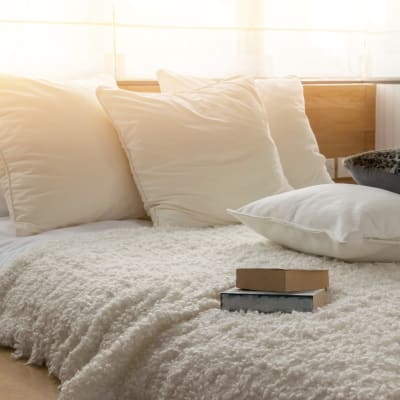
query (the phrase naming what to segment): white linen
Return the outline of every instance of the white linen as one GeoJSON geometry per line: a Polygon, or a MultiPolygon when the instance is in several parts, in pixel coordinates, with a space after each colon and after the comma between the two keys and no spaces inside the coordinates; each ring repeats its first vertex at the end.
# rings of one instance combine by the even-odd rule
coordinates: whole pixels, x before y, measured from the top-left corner
{"type": "Polygon", "coordinates": [[[138,220],[103,221],[76,226],[52,230],[36,235],[21,237],[16,237],[14,224],[10,217],[0,217],[0,270],[8,265],[19,256],[23,254],[25,251],[34,249],[41,245],[45,244],[50,240],[71,237],[79,233],[88,233],[112,229],[131,228],[137,226],[148,226],[150,221],[138,220]]]}
{"type": "Polygon", "coordinates": [[[237,219],[267,238],[287,247],[313,254],[334,257],[351,261],[400,261],[400,195],[392,192],[376,188],[358,185],[344,184],[327,184],[314,186],[260,199],[244,206],[237,210],[229,210],[237,219]]]}
{"type": "Polygon", "coordinates": [[[399,392],[399,354],[400,264],[351,264],[297,253],[272,244],[245,227],[236,225],[217,229],[171,229],[139,227],[107,230],[52,242],[37,252],[30,252],[0,274],[0,344],[16,348],[16,356],[28,356],[31,363],[45,364],[61,381],[61,400],[87,400],[234,399],[238,400],[261,399],[353,399],[372,400],[397,399],[399,392]],[[223,312],[219,308],[219,292],[234,285],[235,267],[255,267],[330,268],[330,303],[314,313],[269,314],[223,312]]]}
{"type": "Polygon", "coordinates": [[[242,78],[213,84],[195,91],[176,94],[159,94],[145,95],[133,92],[100,87],[97,91],[98,98],[113,122],[129,159],[132,172],[146,209],[156,226],[176,226],[197,227],[237,223],[236,219],[226,212],[226,208],[236,208],[259,198],[292,189],[283,173],[278,152],[270,134],[263,104],[251,80],[242,78]]]}

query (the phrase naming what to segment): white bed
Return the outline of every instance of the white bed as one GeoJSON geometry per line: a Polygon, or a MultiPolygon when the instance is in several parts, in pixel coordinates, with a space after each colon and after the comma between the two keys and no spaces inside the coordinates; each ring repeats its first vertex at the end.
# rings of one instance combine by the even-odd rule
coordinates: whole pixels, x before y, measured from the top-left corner
{"type": "Polygon", "coordinates": [[[32,238],[13,239],[7,231],[7,221],[3,219],[1,238],[2,264],[9,266],[0,270],[0,344],[16,348],[16,356],[28,357],[32,363],[47,365],[51,373],[61,378],[61,400],[188,399],[386,399],[400,398],[400,295],[398,289],[400,278],[400,264],[352,264],[297,253],[271,243],[242,226],[233,226],[215,229],[166,229],[149,227],[141,222],[108,222],[55,231],[32,238]],[[267,315],[223,312],[219,310],[218,293],[234,285],[234,268],[262,265],[302,268],[329,267],[331,281],[330,304],[313,313],[273,314],[267,315]]]}

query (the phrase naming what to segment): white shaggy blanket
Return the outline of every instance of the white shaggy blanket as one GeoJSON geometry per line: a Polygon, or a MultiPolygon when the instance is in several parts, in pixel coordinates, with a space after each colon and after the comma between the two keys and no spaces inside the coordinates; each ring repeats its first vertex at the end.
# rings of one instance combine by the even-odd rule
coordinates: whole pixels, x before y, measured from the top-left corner
{"type": "Polygon", "coordinates": [[[32,363],[47,364],[50,372],[61,379],[61,400],[188,399],[226,400],[243,399],[361,399],[400,399],[400,264],[351,264],[300,254],[269,243],[241,226],[198,230],[166,230],[146,227],[103,232],[50,243],[42,249],[24,256],[0,275],[0,344],[16,348],[16,356],[29,357],[32,363]],[[330,267],[331,303],[315,313],[269,314],[223,312],[219,310],[218,292],[233,286],[235,267],[267,266],[275,267],[330,267]]]}

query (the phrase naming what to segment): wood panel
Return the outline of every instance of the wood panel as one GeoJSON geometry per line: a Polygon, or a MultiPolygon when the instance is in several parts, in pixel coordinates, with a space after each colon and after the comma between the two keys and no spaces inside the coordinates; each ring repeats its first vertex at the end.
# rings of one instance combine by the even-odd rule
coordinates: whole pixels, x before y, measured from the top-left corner
{"type": "MultiPolygon", "coordinates": [[[[375,96],[376,86],[372,84],[304,84],[304,91],[306,106],[306,111],[315,134],[322,154],[329,158],[338,158],[373,149],[375,145],[375,96]]],[[[142,81],[134,82],[124,81],[119,82],[119,86],[124,89],[142,92],[159,92],[160,88],[156,81],[142,81]]]]}
{"type": "Polygon", "coordinates": [[[11,358],[11,350],[0,347],[0,399],[5,400],[57,400],[59,396],[59,391],[58,389],[59,381],[53,378],[48,376],[48,372],[46,368],[42,367],[37,367],[30,365],[26,365],[26,361],[21,360],[16,361],[11,358]]]}
{"type": "Polygon", "coordinates": [[[122,89],[140,92],[160,92],[160,88],[158,82],[156,81],[118,81],[118,86],[122,89]]]}
{"type": "Polygon", "coordinates": [[[341,85],[305,85],[304,90],[306,102],[306,111],[320,147],[320,151],[328,158],[337,158],[373,149],[375,145],[375,106],[376,86],[372,84],[345,84],[341,85]]]}

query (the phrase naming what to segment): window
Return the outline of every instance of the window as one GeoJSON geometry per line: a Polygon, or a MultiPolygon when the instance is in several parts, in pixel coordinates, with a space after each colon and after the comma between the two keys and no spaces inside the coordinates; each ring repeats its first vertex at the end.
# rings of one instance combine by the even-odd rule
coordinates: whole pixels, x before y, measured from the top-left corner
{"type": "Polygon", "coordinates": [[[262,76],[275,76],[293,74],[306,78],[379,79],[399,78],[400,72],[400,1],[394,0],[159,0],[0,0],[0,71],[16,73],[68,78],[111,72],[119,80],[154,79],[157,68],[168,68],[185,73],[214,77],[240,73],[262,76]]]}

